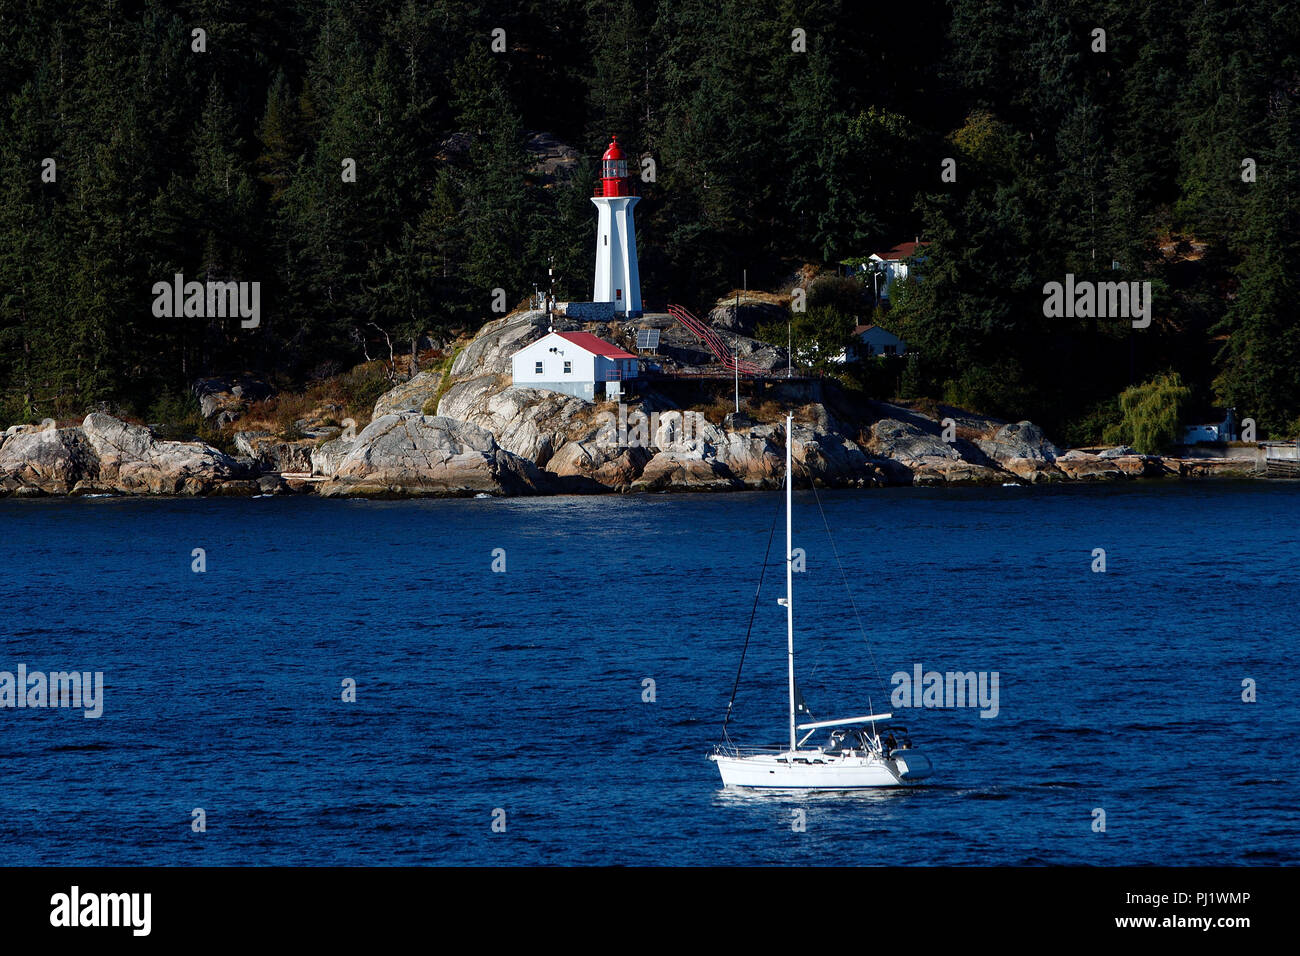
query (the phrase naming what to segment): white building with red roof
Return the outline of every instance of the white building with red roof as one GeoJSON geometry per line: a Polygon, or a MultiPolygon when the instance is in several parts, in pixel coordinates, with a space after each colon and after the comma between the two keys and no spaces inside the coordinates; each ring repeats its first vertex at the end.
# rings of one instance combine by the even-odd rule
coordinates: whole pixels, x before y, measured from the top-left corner
{"type": "Polygon", "coordinates": [[[593,401],[618,398],[623,394],[624,384],[639,377],[639,361],[637,356],[588,332],[551,332],[542,338],[521,349],[511,357],[513,385],[556,391],[593,401]]]}
{"type": "Polygon", "coordinates": [[[883,284],[878,294],[883,298],[889,298],[889,287],[894,281],[907,278],[911,270],[924,261],[922,250],[929,242],[921,242],[918,237],[917,241],[900,243],[888,251],[872,254],[867,258],[875,264],[874,269],[884,275],[883,284]]]}

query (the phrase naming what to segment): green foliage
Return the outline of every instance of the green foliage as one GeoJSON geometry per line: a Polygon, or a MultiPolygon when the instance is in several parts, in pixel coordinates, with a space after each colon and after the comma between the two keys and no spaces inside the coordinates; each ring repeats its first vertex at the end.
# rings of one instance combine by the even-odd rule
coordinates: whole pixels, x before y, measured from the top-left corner
{"type": "Polygon", "coordinates": [[[874,356],[848,363],[836,372],[838,378],[845,384],[867,398],[886,400],[896,397],[900,390],[900,383],[907,367],[906,357],[874,356]]]}
{"type": "Polygon", "coordinates": [[[948,404],[994,416],[1015,419],[1020,409],[1036,405],[1028,386],[1023,384],[1026,377],[1024,371],[1013,361],[1003,360],[988,365],[967,368],[954,378],[947,381],[943,391],[943,401],[948,404]]]}
{"type": "Polygon", "coordinates": [[[233,437],[207,422],[203,417],[199,403],[192,393],[165,389],[148,408],[144,417],[147,424],[151,426],[158,437],[167,440],[189,441],[196,440],[203,441],[228,453],[233,452],[233,437]]]}
{"type": "Polygon", "coordinates": [[[837,360],[851,341],[851,334],[856,323],[853,317],[842,312],[833,305],[813,306],[800,313],[794,313],[789,324],[778,322],[760,324],[755,334],[759,340],[784,348],[792,344],[794,364],[800,368],[822,370],[837,370],[841,363],[837,360]]]}
{"type": "Polygon", "coordinates": [[[1107,443],[1128,444],[1141,454],[1157,454],[1166,450],[1178,440],[1182,421],[1191,393],[1176,372],[1157,376],[1144,384],[1127,388],[1119,395],[1118,404],[1121,421],[1105,430],[1104,439],[1107,443]]]}
{"type": "Polygon", "coordinates": [[[1217,330],[1229,335],[1219,357],[1222,370],[1213,383],[1222,403],[1236,407],[1241,416],[1255,418],[1261,437],[1280,438],[1291,433],[1291,426],[1300,411],[1300,329],[1296,322],[1296,305],[1300,292],[1300,191],[1300,171],[1295,158],[1300,155],[1300,104],[1293,103],[1278,112],[1273,126],[1275,146],[1259,156],[1259,177],[1246,204],[1245,253],[1236,271],[1241,286],[1217,330]]]}
{"type": "Polygon", "coordinates": [[[378,398],[391,388],[393,384],[382,362],[370,362],[358,366],[341,376],[340,383],[341,392],[340,396],[346,416],[355,418],[358,422],[368,421],[378,398]]]}
{"type": "Polygon", "coordinates": [[[1084,414],[1068,422],[1060,431],[1058,439],[1068,447],[1091,447],[1106,442],[1108,434],[1114,439],[1111,444],[1122,444],[1120,423],[1121,415],[1117,396],[1113,396],[1098,403],[1084,414]]]}
{"type": "Polygon", "coordinates": [[[858,279],[833,276],[821,276],[812,282],[808,289],[806,303],[809,310],[825,307],[833,308],[847,315],[857,315],[866,310],[865,287],[858,279]]]}

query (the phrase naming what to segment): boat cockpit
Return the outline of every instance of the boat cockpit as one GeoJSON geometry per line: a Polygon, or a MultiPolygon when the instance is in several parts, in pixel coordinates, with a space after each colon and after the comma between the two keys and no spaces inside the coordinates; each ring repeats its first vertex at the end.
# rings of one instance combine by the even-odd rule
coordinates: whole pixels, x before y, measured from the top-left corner
{"type": "Polygon", "coordinates": [[[835,729],[831,732],[827,745],[823,748],[825,753],[850,755],[855,752],[874,753],[887,758],[896,752],[911,749],[912,743],[905,727],[897,726],[877,732],[867,728],[857,728],[843,727],[835,729]]]}

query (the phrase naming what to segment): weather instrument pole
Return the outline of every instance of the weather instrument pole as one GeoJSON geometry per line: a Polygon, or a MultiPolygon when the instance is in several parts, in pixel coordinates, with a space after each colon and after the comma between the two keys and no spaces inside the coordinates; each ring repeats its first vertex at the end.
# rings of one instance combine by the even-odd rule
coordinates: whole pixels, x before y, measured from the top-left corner
{"type": "Polygon", "coordinates": [[[797,750],[795,719],[795,688],[794,667],[792,587],[793,560],[792,555],[792,527],[791,523],[792,501],[792,414],[787,414],[786,431],[786,564],[787,592],[785,602],[787,610],[789,709],[790,747],[792,752],[797,750]]]}

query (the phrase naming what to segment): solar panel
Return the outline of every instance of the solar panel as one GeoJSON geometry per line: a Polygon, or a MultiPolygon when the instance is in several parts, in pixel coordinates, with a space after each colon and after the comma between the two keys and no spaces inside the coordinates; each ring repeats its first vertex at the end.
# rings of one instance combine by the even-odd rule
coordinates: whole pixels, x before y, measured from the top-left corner
{"type": "Polygon", "coordinates": [[[657,350],[660,340],[660,330],[656,329],[643,329],[637,331],[636,347],[640,350],[657,350]]]}

